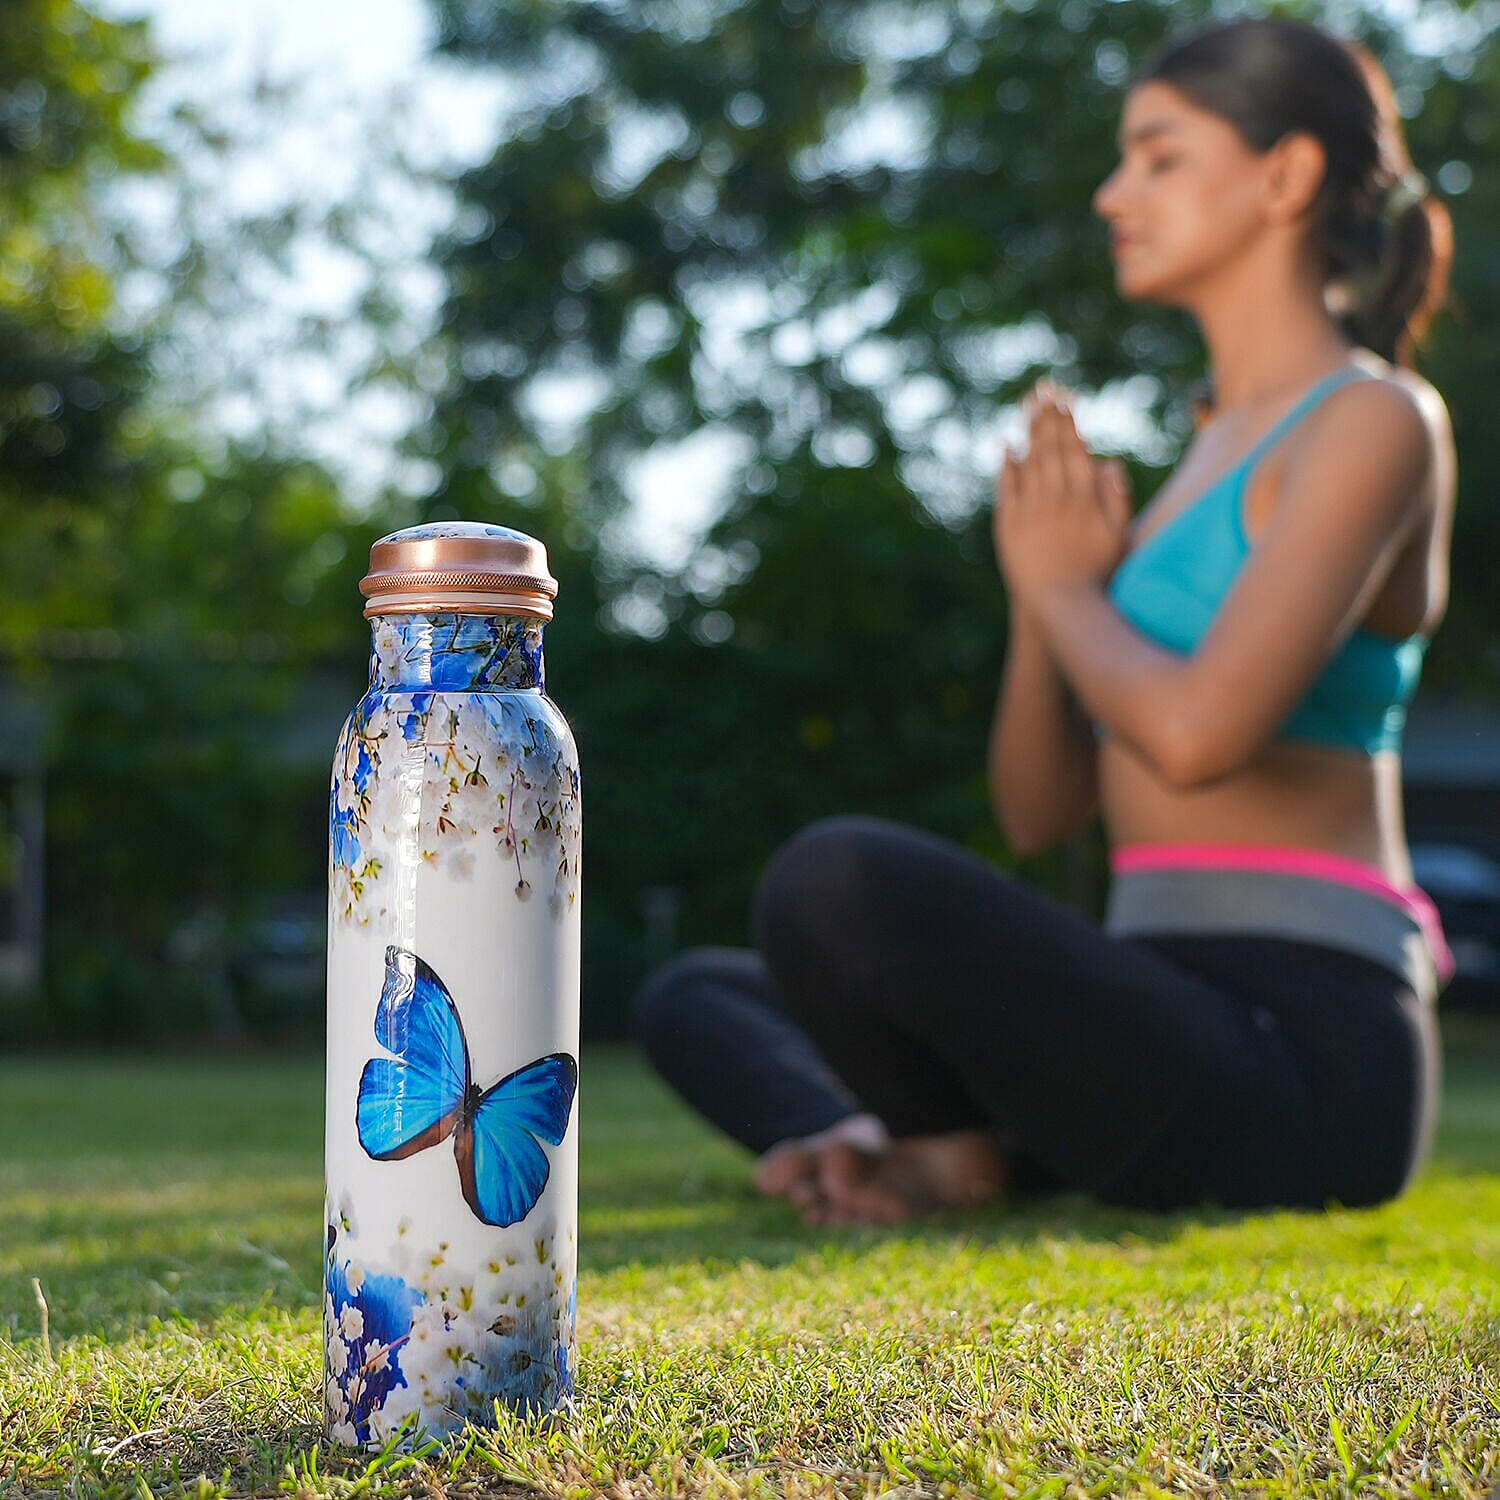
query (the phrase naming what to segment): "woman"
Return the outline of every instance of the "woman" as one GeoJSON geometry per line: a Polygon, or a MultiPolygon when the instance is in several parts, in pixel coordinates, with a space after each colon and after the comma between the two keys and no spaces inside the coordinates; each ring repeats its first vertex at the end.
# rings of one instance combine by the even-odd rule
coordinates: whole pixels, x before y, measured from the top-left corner
{"type": "Polygon", "coordinates": [[[1003,458],[993,532],[1013,619],[988,761],[994,810],[1015,849],[1031,854],[1064,840],[1102,812],[1114,873],[1103,927],[945,840],[874,818],[831,818],[793,837],[764,872],[751,913],[755,950],[694,949],[651,976],[636,1003],[637,1033],[659,1070],[706,1116],[759,1154],[754,1181],[816,1223],[882,1222],[1025,1190],[1084,1191],[1107,1203],[1140,1207],[1373,1205],[1402,1192],[1426,1156],[1437,1107],[1440,1057],[1433,1002],[1453,967],[1434,908],[1413,882],[1402,818],[1399,737],[1427,642],[1444,615],[1455,484],[1453,441],[1442,399],[1411,367],[1411,347],[1445,294],[1452,230],[1409,163],[1387,78],[1368,52],[1300,22],[1260,18],[1204,29],[1166,48],[1128,89],[1118,166],[1096,192],[1123,296],[1188,309],[1203,331],[1213,376],[1200,429],[1174,475],[1133,520],[1120,463],[1096,461],[1078,438],[1065,393],[1043,381],[1028,397],[1029,451],[1003,458]]]}

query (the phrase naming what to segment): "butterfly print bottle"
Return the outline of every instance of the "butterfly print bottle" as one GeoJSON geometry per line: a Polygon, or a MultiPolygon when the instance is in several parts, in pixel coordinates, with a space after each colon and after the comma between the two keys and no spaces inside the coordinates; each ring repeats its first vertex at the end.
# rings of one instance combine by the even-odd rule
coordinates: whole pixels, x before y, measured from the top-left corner
{"type": "Polygon", "coordinates": [[[330,802],[324,1349],[325,1420],[334,1440],[371,1448],[494,1421],[497,1406],[536,1415],[566,1404],[573,1390],[575,1343],[581,800],[576,748],[565,720],[544,692],[542,638],[556,592],[542,543],[510,528],[456,521],[409,528],[376,542],[362,587],[373,632],[369,689],[346,721],[334,758],[330,802]]]}

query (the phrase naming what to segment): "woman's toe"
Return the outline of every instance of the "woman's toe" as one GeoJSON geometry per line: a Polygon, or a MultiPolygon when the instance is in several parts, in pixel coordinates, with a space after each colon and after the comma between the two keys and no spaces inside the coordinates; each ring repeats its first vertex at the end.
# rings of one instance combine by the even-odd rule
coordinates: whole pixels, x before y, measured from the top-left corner
{"type": "Polygon", "coordinates": [[[842,1210],[849,1205],[869,1171],[869,1158],[854,1147],[845,1143],[833,1143],[823,1147],[816,1153],[815,1172],[818,1189],[835,1209],[842,1210]]]}
{"type": "Polygon", "coordinates": [[[795,1187],[808,1179],[813,1169],[812,1153],[800,1141],[788,1140],[772,1146],[757,1161],[752,1176],[754,1186],[763,1194],[769,1196],[789,1196],[795,1187]]]}

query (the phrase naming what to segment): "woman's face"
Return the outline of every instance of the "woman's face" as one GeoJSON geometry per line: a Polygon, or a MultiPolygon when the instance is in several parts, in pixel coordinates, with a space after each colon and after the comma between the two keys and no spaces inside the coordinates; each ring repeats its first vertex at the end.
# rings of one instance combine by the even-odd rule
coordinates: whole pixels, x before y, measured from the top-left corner
{"type": "Polygon", "coordinates": [[[1129,92],[1119,132],[1120,163],[1093,195],[1093,210],[1109,223],[1118,290],[1128,298],[1181,306],[1193,302],[1193,291],[1241,250],[1261,224],[1257,195],[1266,157],[1251,150],[1228,121],[1195,105],[1172,85],[1148,80],[1129,92]]]}

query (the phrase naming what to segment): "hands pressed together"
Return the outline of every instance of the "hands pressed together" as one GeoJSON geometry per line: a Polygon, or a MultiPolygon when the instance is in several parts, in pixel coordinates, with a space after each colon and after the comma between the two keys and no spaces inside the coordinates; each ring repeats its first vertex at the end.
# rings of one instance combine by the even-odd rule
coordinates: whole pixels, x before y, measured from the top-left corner
{"type": "Polygon", "coordinates": [[[1128,479],[1121,459],[1098,460],[1088,451],[1075,427],[1069,393],[1044,376],[1023,399],[1022,409],[1029,419],[1029,444],[1024,458],[1007,447],[997,479],[993,531],[997,560],[1012,600],[1026,607],[1049,588],[1105,583],[1127,552],[1127,531],[1132,515],[1128,479]]]}

